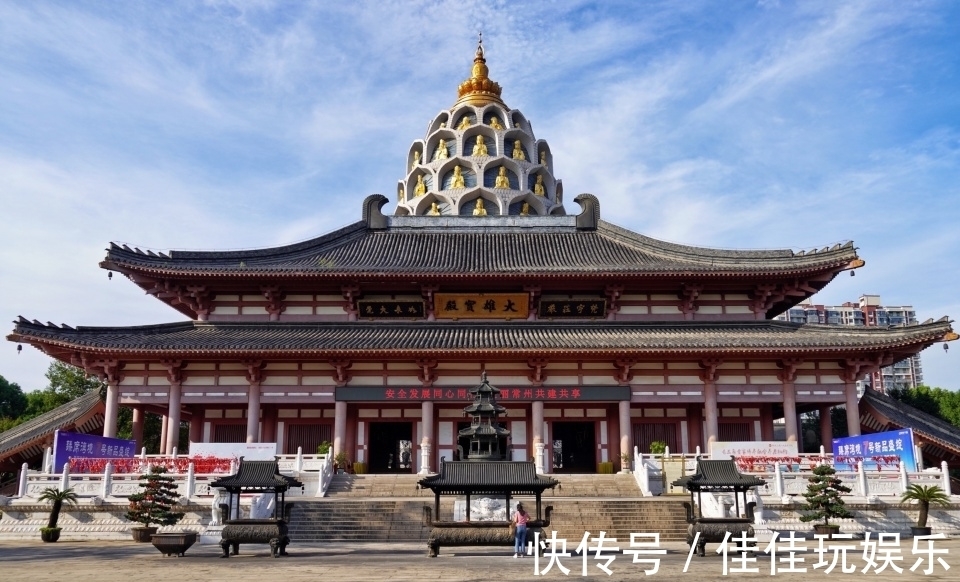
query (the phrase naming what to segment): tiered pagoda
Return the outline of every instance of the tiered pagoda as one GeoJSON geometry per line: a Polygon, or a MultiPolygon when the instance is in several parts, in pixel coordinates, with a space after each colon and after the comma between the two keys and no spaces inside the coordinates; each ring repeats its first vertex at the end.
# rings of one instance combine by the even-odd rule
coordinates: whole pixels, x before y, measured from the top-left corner
{"type": "Polygon", "coordinates": [[[461,446],[458,451],[459,460],[470,461],[506,461],[506,442],[511,432],[499,424],[499,416],[504,415],[507,410],[496,402],[501,390],[490,384],[484,371],[480,385],[469,390],[474,402],[464,408],[464,413],[471,418],[471,425],[459,431],[461,441],[465,439],[469,446],[465,449],[461,446]]]}
{"type": "MultiPolygon", "coordinates": [[[[470,421],[462,414],[475,378],[484,370],[501,391],[497,402],[506,409],[507,460],[529,460],[543,444],[546,472],[595,472],[599,462],[620,463],[621,454],[664,440],[672,451],[690,452],[713,441],[773,440],[774,419],[785,418],[786,439],[798,440],[797,413],[845,405],[852,434],[860,430],[855,382],[872,371],[915,354],[934,343],[957,338],[947,318],[899,328],[849,328],[771,321],[772,317],[819,291],[840,273],[864,265],[852,243],[811,250],[715,250],[662,242],[605,222],[595,195],[577,195],[578,214],[566,215],[549,143],[536,138],[524,114],[505,105],[479,46],[469,78],[460,85],[454,105],[438,114],[409,149],[393,215],[381,213],[388,198],[375,194],[362,202],[362,220],[311,240],[281,247],[241,251],[155,252],[111,244],[101,267],[118,273],[190,319],[182,322],[131,327],[67,327],[20,319],[9,337],[100,376],[108,384],[104,435],[115,435],[118,407],[132,407],[137,432],[147,411],[165,416],[167,427],[164,449],[175,447],[180,421],[189,421],[191,441],[277,442],[280,452],[312,451],[324,439],[373,472],[435,472],[441,457],[451,460],[470,421]],[[406,452],[412,463],[392,463],[406,452]]],[[[831,437],[829,422],[821,425],[825,443],[831,437]]]]}

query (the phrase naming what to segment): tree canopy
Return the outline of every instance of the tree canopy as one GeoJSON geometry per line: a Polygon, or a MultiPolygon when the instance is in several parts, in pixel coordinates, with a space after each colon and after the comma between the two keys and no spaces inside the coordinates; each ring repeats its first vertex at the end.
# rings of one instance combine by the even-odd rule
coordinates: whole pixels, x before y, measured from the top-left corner
{"type": "Polygon", "coordinates": [[[948,390],[937,387],[929,387],[922,384],[914,388],[894,388],[887,393],[895,399],[950,423],[960,428],[960,392],[948,390]]]}

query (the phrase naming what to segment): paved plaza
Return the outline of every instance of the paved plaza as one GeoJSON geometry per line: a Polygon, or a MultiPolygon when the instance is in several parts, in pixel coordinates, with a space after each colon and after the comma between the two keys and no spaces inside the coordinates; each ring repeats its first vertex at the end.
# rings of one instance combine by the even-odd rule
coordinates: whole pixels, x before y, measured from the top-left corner
{"type": "MultiPolygon", "coordinates": [[[[332,543],[289,546],[290,556],[272,559],[267,546],[241,546],[241,555],[222,560],[218,545],[195,545],[182,557],[165,557],[150,545],[130,542],[62,541],[53,545],[30,540],[0,543],[0,580],[94,582],[255,580],[265,582],[276,580],[445,580],[449,581],[486,580],[668,580],[687,579],[698,582],[736,578],[770,579],[770,556],[758,553],[756,563],[737,563],[731,554],[727,559],[728,573],[724,575],[724,557],[715,553],[718,544],[709,544],[706,558],[692,557],[687,573],[683,571],[688,558],[685,543],[663,543],[660,547],[667,550],[655,575],[643,574],[650,564],[632,564],[633,555],[615,553],[607,574],[597,567],[612,555],[598,561],[592,553],[587,557],[587,576],[582,575],[583,558],[574,554],[559,561],[570,573],[565,575],[555,563],[545,575],[535,574],[535,558],[514,559],[508,548],[442,548],[440,558],[428,559],[424,543],[332,543]],[[734,571],[743,566],[760,568],[757,574],[734,571]]],[[[885,543],[867,547],[875,563],[866,573],[863,540],[842,542],[856,547],[848,552],[848,565],[856,567],[856,573],[842,575],[840,562],[828,578],[847,580],[956,580],[960,569],[960,539],[937,540],[933,548],[947,552],[935,555],[951,566],[949,571],[936,562],[930,575],[924,574],[926,562],[909,571],[921,554],[913,554],[913,539],[903,539],[898,545],[885,543]],[[879,574],[885,552],[893,558],[879,574]],[[894,565],[904,570],[897,574],[894,565]]],[[[817,543],[807,540],[808,551],[796,554],[795,569],[807,568],[807,573],[778,573],[772,577],[799,580],[812,576],[823,577],[824,567],[812,568],[820,557],[813,551],[817,543]]],[[[545,569],[549,560],[540,557],[539,572],[545,569]]],[[[568,550],[573,550],[580,541],[568,541],[568,550]]],[[[780,569],[790,568],[789,562],[780,561],[780,569]]],[[[781,551],[778,556],[781,560],[790,554],[781,551]]],[[[629,544],[618,544],[625,550],[629,544]]],[[[649,560],[653,556],[637,556],[649,560]]]]}

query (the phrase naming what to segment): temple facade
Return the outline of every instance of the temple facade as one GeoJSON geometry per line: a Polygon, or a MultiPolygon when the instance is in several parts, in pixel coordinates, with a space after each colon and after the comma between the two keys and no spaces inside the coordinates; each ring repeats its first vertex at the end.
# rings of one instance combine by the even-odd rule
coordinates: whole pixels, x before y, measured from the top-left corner
{"type": "MultiPolygon", "coordinates": [[[[443,459],[458,459],[470,421],[464,412],[483,373],[499,391],[507,459],[529,460],[542,451],[545,472],[595,472],[599,462],[621,463],[622,456],[661,440],[676,452],[691,452],[714,441],[773,440],[774,419],[785,419],[787,440],[798,440],[798,414],[845,405],[851,434],[860,432],[856,382],[879,368],[910,357],[934,343],[957,338],[946,318],[898,328],[845,328],[772,319],[818,291],[839,274],[864,265],[852,243],[807,251],[777,250],[751,251],[705,249],[658,241],[603,221],[597,196],[577,195],[578,214],[567,215],[549,144],[535,137],[528,119],[502,101],[500,86],[490,78],[480,45],[469,78],[460,85],[454,106],[440,112],[409,149],[393,215],[382,213],[389,199],[375,194],[362,202],[362,220],[305,242],[260,250],[152,252],[112,244],[100,267],[118,273],[190,319],[180,323],[126,327],[67,327],[20,318],[8,339],[37,347],[52,357],[84,368],[108,382],[103,434],[115,436],[119,406],[133,408],[136,434],[147,411],[166,418],[165,453],[176,447],[179,423],[189,421],[191,442],[278,442],[279,453],[313,452],[323,440],[373,472],[432,472],[443,459]]],[[[828,421],[821,428],[825,442],[831,437],[828,421]]]]}

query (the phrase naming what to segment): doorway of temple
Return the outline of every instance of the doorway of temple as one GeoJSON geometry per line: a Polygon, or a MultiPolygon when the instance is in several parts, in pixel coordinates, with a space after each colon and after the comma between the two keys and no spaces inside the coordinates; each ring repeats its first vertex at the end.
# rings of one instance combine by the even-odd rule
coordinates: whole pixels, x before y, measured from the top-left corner
{"type": "Polygon", "coordinates": [[[554,473],[593,473],[597,472],[596,459],[595,430],[594,422],[553,422],[552,427],[552,461],[554,473]]]}
{"type": "Polygon", "coordinates": [[[413,431],[413,424],[409,422],[376,422],[370,424],[369,438],[370,446],[370,456],[368,464],[369,473],[412,473],[414,464],[413,445],[412,439],[413,431]]]}

